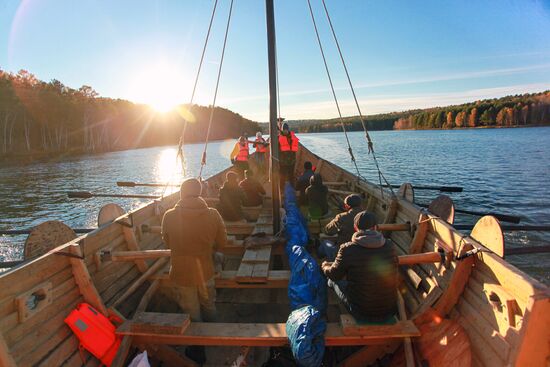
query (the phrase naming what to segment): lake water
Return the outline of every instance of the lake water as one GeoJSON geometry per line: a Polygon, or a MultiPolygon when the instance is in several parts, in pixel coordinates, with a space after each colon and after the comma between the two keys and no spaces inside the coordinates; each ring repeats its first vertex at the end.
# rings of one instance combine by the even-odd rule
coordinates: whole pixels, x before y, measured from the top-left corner
{"type": "MultiPolygon", "coordinates": [[[[522,216],[522,224],[550,224],[550,127],[535,128],[409,131],[384,131],[371,133],[377,157],[383,172],[391,183],[411,182],[418,185],[435,185],[464,186],[464,192],[450,194],[457,208],[478,211],[493,211],[522,216]]],[[[89,191],[99,193],[123,193],[162,194],[163,188],[123,188],[115,186],[117,181],[154,182],[180,182],[184,175],[181,167],[175,161],[176,147],[157,147],[78,157],[57,162],[5,167],[0,167],[0,229],[15,229],[28,228],[47,220],[60,220],[75,228],[95,227],[99,209],[107,203],[114,202],[129,210],[141,205],[147,200],[102,198],[86,199],[67,199],[66,191],[89,191]]],[[[350,160],[343,134],[336,133],[298,135],[303,144],[319,155],[353,172],[354,168],[350,160]]],[[[509,261],[545,283],[550,284],[550,254],[508,256],[509,261]]],[[[364,133],[355,132],[348,134],[362,175],[375,183],[378,179],[372,158],[367,154],[364,133]]],[[[209,143],[208,160],[203,176],[207,177],[230,165],[228,156],[235,141],[209,143]]],[[[550,232],[506,232],[507,245],[511,247],[550,244],[550,232]]],[[[20,258],[25,236],[0,236],[0,261],[20,258]]],[[[203,144],[186,146],[187,176],[197,175],[203,144]]],[[[417,202],[428,202],[437,196],[438,192],[416,190],[417,202]]],[[[475,223],[476,217],[458,215],[455,223],[475,223]]]]}

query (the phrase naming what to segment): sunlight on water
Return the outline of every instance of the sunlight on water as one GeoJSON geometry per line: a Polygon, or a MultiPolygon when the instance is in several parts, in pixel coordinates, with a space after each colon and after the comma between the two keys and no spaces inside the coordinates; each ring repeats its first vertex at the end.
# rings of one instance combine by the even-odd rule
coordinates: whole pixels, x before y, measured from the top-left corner
{"type": "MultiPolygon", "coordinates": [[[[376,131],[371,133],[382,170],[391,183],[403,183],[463,186],[464,192],[450,194],[456,206],[465,210],[490,211],[521,215],[523,224],[550,224],[550,184],[550,128],[520,128],[512,129],[442,131],[376,131]]],[[[87,191],[103,193],[162,195],[164,187],[116,187],[116,181],[130,181],[146,183],[180,183],[184,177],[180,162],[176,163],[176,146],[165,146],[75,157],[61,162],[45,162],[27,165],[0,167],[0,229],[16,229],[29,228],[47,220],[60,220],[75,228],[96,227],[98,211],[107,203],[116,203],[127,211],[141,206],[151,200],[112,198],[67,199],[67,191],[87,191]]],[[[318,155],[337,164],[351,172],[355,170],[350,160],[344,135],[340,133],[299,134],[302,143],[318,155]]],[[[208,146],[207,163],[202,176],[206,178],[230,166],[229,155],[236,140],[212,141],[208,146]]],[[[550,275],[547,269],[550,253],[530,256],[510,256],[508,260],[537,278],[550,283],[550,275]]],[[[364,133],[350,132],[349,137],[361,173],[373,182],[378,180],[371,156],[367,152],[364,133]]],[[[547,245],[550,241],[550,232],[505,232],[507,247],[547,245]]],[[[0,236],[0,259],[13,260],[20,258],[26,236],[0,236]]],[[[198,175],[204,143],[185,145],[186,176],[198,175]]],[[[417,202],[427,203],[437,196],[438,192],[416,190],[417,202]]],[[[476,217],[457,215],[456,223],[475,223],[476,217]]],[[[178,187],[168,187],[166,193],[174,192],[178,187]]]]}
{"type": "Polygon", "coordinates": [[[224,140],[219,146],[218,151],[219,156],[227,157],[228,160],[230,156],[230,154],[236,142],[235,140],[224,140]]]}
{"type": "MultiPolygon", "coordinates": [[[[177,149],[173,148],[166,148],[158,153],[154,170],[154,183],[180,183],[181,179],[184,175],[183,174],[181,162],[177,157],[177,149]]],[[[169,185],[166,190],[167,193],[178,189],[169,185]]]]}

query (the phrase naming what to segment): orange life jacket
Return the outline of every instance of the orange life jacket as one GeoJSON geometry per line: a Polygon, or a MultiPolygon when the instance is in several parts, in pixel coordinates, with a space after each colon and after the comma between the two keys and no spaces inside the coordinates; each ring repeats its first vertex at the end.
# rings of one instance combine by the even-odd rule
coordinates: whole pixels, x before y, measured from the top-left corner
{"type": "Polygon", "coordinates": [[[79,341],[81,346],[87,350],[102,362],[105,366],[110,366],[116,354],[122,340],[115,333],[115,327],[108,318],[103,315],[87,303],[80,303],[77,308],[70,313],[64,321],[72,329],[79,341]]]}
{"type": "Polygon", "coordinates": [[[235,159],[237,161],[248,161],[249,153],[248,141],[243,145],[242,146],[239,142],[239,151],[235,159]]]}
{"type": "Polygon", "coordinates": [[[299,140],[295,135],[293,131],[290,131],[290,136],[291,142],[289,145],[289,141],[288,136],[286,136],[282,134],[279,135],[279,148],[281,152],[289,151],[296,152],[298,151],[298,148],[299,140]]]}
{"type": "Polygon", "coordinates": [[[260,143],[265,143],[265,139],[261,138],[256,138],[255,141],[259,144],[256,144],[256,152],[259,153],[263,153],[267,152],[267,146],[260,143]]]}

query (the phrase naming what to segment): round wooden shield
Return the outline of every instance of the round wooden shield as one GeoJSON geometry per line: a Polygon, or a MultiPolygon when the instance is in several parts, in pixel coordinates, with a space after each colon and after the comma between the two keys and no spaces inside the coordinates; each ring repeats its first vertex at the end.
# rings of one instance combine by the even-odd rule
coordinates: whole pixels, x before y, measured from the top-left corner
{"type": "Polygon", "coordinates": [[[447,223],[452,224],[454,223],[455,211],[454,205],[452,199],[448,196],[444,195],[440,195],[429,204],[428,210],[433,214],[446,221],[447,223]]]}
{"type": "Polygon", "coordinates": [[[69,227],[61,221],[47,221],[33,228],[25,242],[24,254],[24,258],[27,259],[42,255],[54,248],[70,241],[77,237],[76,233],[69,227]]]}
{"type": "Polygon", "coordinates": [[[400,187],[397,195],[405,199],[410,202],[414,202],[414,190],[412,184],[408,183],[403,183],[400,187]]]}
{"type": "Polygon", "coordinates": [[[499,256],[504,258],[504,246],[505,246],[503,233],[498,220],[492,216],[484,216],[477,221],[469,236],[499,256]]]}
{"type": "Polygon", "coordinates": [[[109,203],[109,204],[104,205],[100,210],[98,214],[98,226],[108,223],[119,217],[125,213],[123,209],[118,205],[113,203],[109,203]]]}

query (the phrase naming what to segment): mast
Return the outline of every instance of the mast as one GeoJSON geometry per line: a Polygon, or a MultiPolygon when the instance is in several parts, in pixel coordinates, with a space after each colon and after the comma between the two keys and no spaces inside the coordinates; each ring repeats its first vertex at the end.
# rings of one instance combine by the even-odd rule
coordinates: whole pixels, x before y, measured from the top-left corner
{"type": "Polygon", "coordinates": [[[271,168],[272,202],[273,233],[276,234],[280,231],[280,212],[279,169],[279,148],[278,139],[277,116],[277,94],[276,71],[275,30],[274,9],[273,0],[266,0],[266,20],[267,32],[268,54],[269,84],[270,104],[269,103],[270,112],[269,116],[270,138],[271,168]]]}

